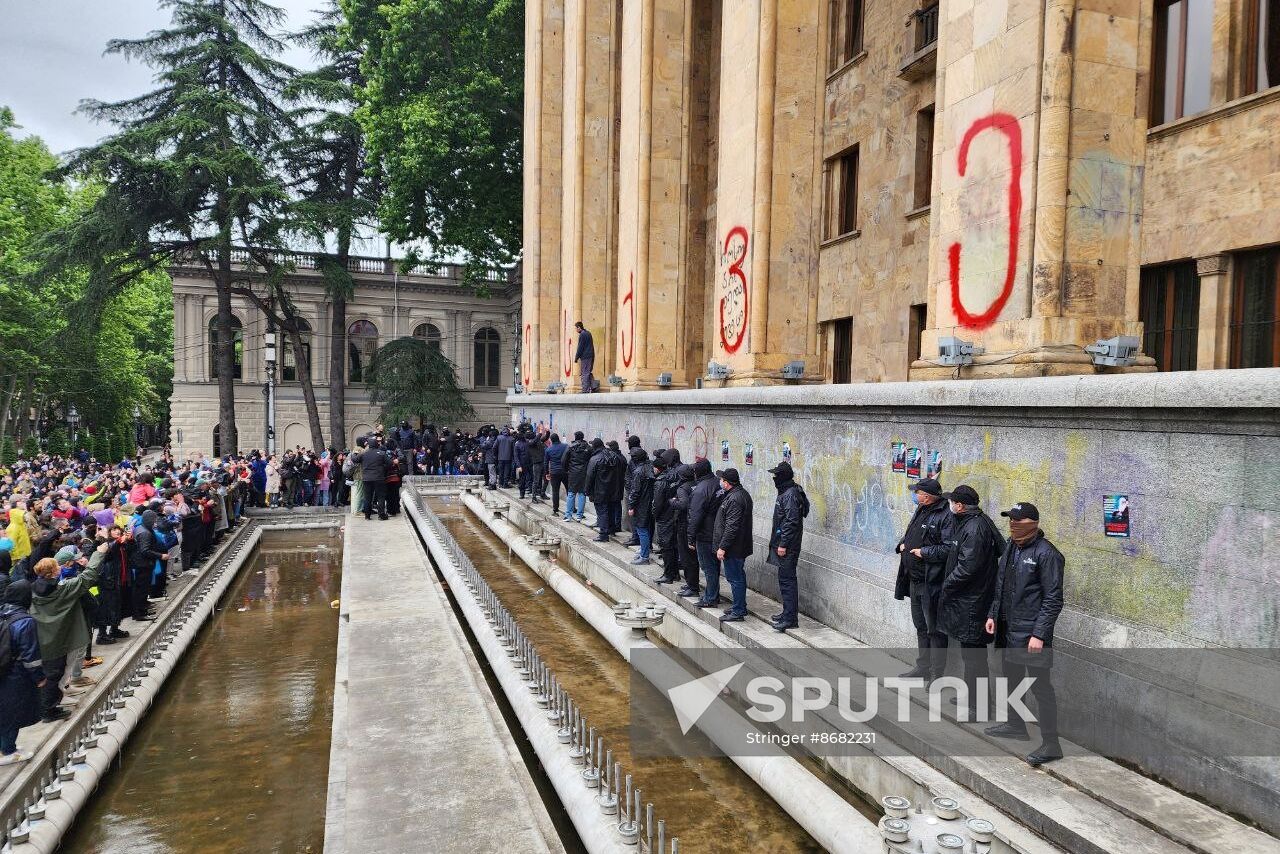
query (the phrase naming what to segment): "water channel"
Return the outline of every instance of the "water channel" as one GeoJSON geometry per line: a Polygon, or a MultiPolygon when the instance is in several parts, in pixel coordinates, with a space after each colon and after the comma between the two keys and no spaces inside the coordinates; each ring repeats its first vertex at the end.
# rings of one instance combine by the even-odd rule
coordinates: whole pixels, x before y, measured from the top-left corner
{"type": "Polygon", "coordinates": [[[81,854],[177,854],[181,852],[249,851],[288,854],[320,853],[323,845],[338,616],[329,604],[339,596],[342,555],[342,536],[337,528],[266,533],[224,600],[221,609],[204,629],[125,748],[121,763],[111,771],[64,841],[61,850],[81,854]]]}
{"type": "Polygon", "coordinates": [[[653,801],[657,815],[667,820],[669,833],[679,837],[682,850],[702,852],[813,852],[823,850],[805,831],[729,759],[694,757],[632,758],[629,737],[629,669],[625,661],[565,602],[544,586],[543,581],[517,557],[509,556],[506,546],[456,500],[437,499],[430,504],[547,663],[622,764],[633,774],[647,801],[653,801]]]}

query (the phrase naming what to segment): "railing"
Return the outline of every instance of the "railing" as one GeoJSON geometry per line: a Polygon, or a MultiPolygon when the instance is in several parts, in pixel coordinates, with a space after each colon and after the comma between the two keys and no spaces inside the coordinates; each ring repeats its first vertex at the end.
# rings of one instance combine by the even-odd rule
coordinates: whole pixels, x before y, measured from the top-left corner
{"type": "Polygon", "coordinates": [[[915,32],[915,51],[920,51],[935,43],[938,38],[939,16],[939,3],[935,2],[918,10],[914,14],[916,27],[915,32]]]}
{"type": "MultiPolygon", "coordinates": [[[[245,248],[234,248],[231,252],[231,263],[243,267],[262,267],[262,261],[292,270],[321,270],[325,261],[334,257],[325,253],[274,250],[253,252],[245,248]]],[[[448,262],[424,261],[400,272],[404,276],[434,278],[458,282],[466,278],[467,266],[448,262]]],[[[349,256],[346,265],[348,272],[360,274],[394,275],[400,267],[400,261],[385,257],[349,256]]],[[[518,284],[515,269],[485,268],[474,274],[474,278],[480,281],[497,284],[518,284]]],[[[195,263],[197,259],[195,253],[181,256],[186,263],[195,263]]],[[[216,257],[217,252],[209,252],[210,257],[216,257]]]]}

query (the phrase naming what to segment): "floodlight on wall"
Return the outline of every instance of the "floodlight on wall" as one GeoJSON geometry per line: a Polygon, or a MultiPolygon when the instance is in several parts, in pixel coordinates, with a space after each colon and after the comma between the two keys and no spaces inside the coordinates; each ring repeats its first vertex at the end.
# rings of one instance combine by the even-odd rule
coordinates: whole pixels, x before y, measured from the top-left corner
{"type": "Polygon", "coordinates": [[[782,377],[787,380],[799,380],[803,378],[805,366],[805,362],[801,360],[789,361],[784,365],[781,371],[782,377]]]}
{"type": "Polygon", "coordinates": [[[560,381],[553,381],[546,386],[546,393],[551,394],[555,394],[561,391],[565,388],[565,384],[560,381]]]}
{"type": "Polygon", "coordinates": [[[1093,364],[1101,366],[1124,367],[1132,366],[1136,361],[1140,347],[1140,339],[1135,336],[1117,336],[1112,338],[1100,340],[1085,347],[1085,352],[1091,355],[1093,364]]]}
{"type": "Polygon", "coordinates": [[[612,374],[607,377],[607,381],[609,385],[619,388],[622,388],[626,383],[626,378],[616,374],[612,374]]]}
{"type": "Polygon", "coordinates": [[[713,360],[708,362],[707,369],[707,378],[715,380],[726,380],[730,374],[732,370],[729,366],[720,364],[713,360]]]}
{"type": "Polygon", "coordinates": [[[940,337],[938,341],[939,355],[939,364],[946,366],[963,366],[972,364],[976,355],[981,355],[985,352],[984,348],[954,337],[940,337]]]}
{"type": "Polygon", "coordinates": [[[669,372],[664,372],[657,374],[656,383],[659,387],[668,388],[672,386],[672,374],[669,372]]]}

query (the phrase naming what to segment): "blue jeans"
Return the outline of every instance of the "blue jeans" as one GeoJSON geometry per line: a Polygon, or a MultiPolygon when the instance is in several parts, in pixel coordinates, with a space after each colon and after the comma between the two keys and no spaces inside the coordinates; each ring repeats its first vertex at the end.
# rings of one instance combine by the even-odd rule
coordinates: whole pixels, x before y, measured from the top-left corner
{"type": "MultiPolygon", "coordinates": [[[[19,728],[15,726],[8,726],[0,729],[0,755],[10,755],[17,752],[17,739],[19,728]]],[[[20,666],[20,661],[14,663],[20,666]]]]}
{"type": "Polygon", "coordinates": [[[715,549],[712,543],[699,541],[696,545],[697,560],[704,576],[704,590],[701,599],[706,602],[717,602],[719,598],[720,567],[715,555],[715,549]]]}
{"type": "Polygon", "coordinates": [[[566,506],[564,520],[568,521],[572,518],[582,519],[586,508],[586,494],[582,492],[568,492],[566,496],[566,506]]]}
{"type": "Polygon", "coordinates": [[[646,527],[639,527],[636,531],[640,544],[639,558],[647,561],[650,557],[652,530],[646,527]]]}
{"type": "Polygon", "coordinates": [[[743,616],[747,615],[746,592],[745,558],[731,558],[726,556],[723,561],[723,569],[725,577],[730,586],[732,595],[732,604],[728,612],[743,616]]]}

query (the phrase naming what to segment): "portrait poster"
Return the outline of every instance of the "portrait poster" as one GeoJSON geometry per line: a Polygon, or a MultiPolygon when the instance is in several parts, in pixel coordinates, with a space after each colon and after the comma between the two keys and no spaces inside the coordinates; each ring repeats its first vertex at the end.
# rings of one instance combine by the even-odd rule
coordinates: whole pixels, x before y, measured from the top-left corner
{"type": "Polygon", "coordinates": [[[754,447],[752,443],[746,443],[744,451],[745,461],[745,465],[750,466],[754,466],[754,447]]]}
{"type": "Polygon", "coordinates": [[[892,460],[891,467],[893,472],[900,473],[905,472],[906,464],[906,446],[904,442],[893,442],[891,445],[891,452],[892,460]]]}
{"type": "Polygon", "coordinates": [[[1129,538],[1131,529],[1130,518],[1130,508],[1128,496],[1121,494],[1104,495],[1104,532],[1107,537],[1129,538]]]}
{"type": "Polygon", "coordinates": [[[940,476],[942,471],[942,461],[940,451],[935,450],[929,453],[928,462],[926,472],[926,477],[937,480],[940,476]]]}
{"type": "Polygon", "coordinates": [[[721,440],[721,461],[727,463],[730,459],[730,445],[728,440],[721,440]]]}
{"type": "Polygon", "coordinates": [[[782,460],[790,464],[792,460],[792,450],[789,443],[784,442],[782,446],[782,460]]]}
{"type": "Polygon", "coordinates": [[[906,473],[908,477],[918,479],[921,475],[922,451],[918,448],[913,447],[908,449],[906,456],[906,473]]]}

